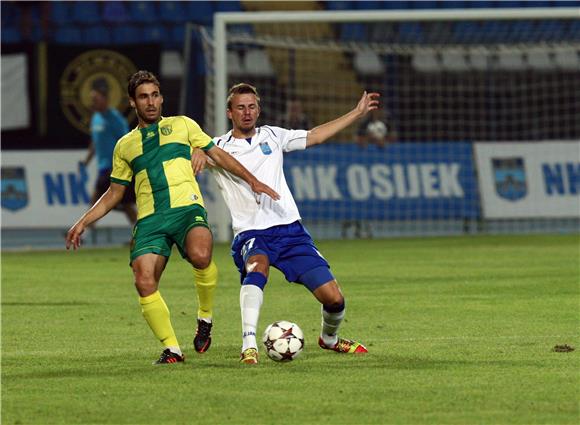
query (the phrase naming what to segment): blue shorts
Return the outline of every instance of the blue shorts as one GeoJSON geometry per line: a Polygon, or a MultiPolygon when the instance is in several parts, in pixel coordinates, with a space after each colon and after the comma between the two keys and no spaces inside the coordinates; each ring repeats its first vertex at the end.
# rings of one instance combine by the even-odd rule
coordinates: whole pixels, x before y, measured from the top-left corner
{"type": "Polygon", "coordinates": [[[334,279],[328,263],[316,248],[310,235],[300,222],[296,221],[292,224],[276,226],[262,230],[251,230],[243,232],[237,235],[232,244],[232,256],[239,271],[242,283],[246,275],[245,264],[248,258],[254,255],[262,254],[267,256],[271,265],[281,271],[289,282],[301,283],[313,292],[318,287],[334,279]]]}

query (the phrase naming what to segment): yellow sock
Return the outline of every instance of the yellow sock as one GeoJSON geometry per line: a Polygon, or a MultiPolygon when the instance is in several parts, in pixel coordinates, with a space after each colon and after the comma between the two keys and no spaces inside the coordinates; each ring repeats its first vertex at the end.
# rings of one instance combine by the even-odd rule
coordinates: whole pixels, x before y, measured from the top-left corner
{"type": "Polygon", "coordinates": [[[213,314],[214,291],[217,284],[218,274],[218,270],[213,260],[212,260],[209,266],[205,269],[198,269],[194,268],[194,273],[198,302],[198,318],[204,318],[211,319],[213,314]]]}
{"type": "Polygon", "coordinates": [[[148,296],[138,298],[142,309],[142,313],[144,317],[154,334],[161,342],[166,347],[179,347],[179,345],[170,320],[170,312],[159,291],[157,291],[148,296]]]}

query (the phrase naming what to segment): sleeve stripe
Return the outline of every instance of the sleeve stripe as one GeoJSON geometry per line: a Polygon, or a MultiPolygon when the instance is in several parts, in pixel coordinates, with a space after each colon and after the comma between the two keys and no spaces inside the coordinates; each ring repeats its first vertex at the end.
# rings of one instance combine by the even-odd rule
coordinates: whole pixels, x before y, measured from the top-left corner
{"type": "Polygon", "coordinates": [[[212,149],[211,148],[215,146],[215,145],[211,139],[210,142],[206,146],[201,149],[205,151],[212,149]]]}
{"type": "Polygon", "coordinates": [[[110,179],[111,182],[123,185],[124,186],[128,186],[130,185],[130,181],[128,181],[116,178],[111,176],[110,179]]]}

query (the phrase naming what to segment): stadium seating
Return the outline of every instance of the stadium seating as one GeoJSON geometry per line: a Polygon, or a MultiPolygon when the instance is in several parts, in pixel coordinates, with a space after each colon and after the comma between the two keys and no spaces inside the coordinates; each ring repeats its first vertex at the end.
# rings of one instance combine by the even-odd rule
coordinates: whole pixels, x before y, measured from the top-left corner
{"type": "Polygon", "coordinates": [[[110,23],[122,23],[127,22],[131,20],[126,7],[124,3],[120,1],[107,1],[103,3],[103,21],[110,23]]]}
{"type": "Polygon", "coordinates": [[[136,23],[149,23],[158,21],[158,17],[157,2],[149,1],[129,1],[128,4],[128,12],[130,16],[132,21],[136,23]]]}
{"type": "Polygon", "coordinates": [[[79,24],[90,24],[97,23],[101,20],[100,5],[98,2],[86,1],[88,2],[73,2],[72,11],[72,21],[79,24]]]}
{"type": "Polygon", "coordinates": [[[92,25],[94,26],[89,26],[82,29],[82,39],[83,43],[91,45],[109,45],[112,41],[112,37],[108,27],[97,25],[92,25]]]}
{"type": "Polygon", "coordinates": [[[64,26],[57,29],[54,35],[54,41],[58,43],[65,44],[82,44],[82,35],[80,29],[76,27],[70,26],[64,26]]]}

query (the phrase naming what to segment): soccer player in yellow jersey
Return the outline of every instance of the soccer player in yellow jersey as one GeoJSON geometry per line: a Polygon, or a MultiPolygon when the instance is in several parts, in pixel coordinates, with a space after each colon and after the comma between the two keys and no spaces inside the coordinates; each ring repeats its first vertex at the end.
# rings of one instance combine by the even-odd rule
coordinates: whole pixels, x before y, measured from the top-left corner
{"type": "Polygon", "coordinates": [[[213,295],[217,280],[218,271],[212,259],[212,238],[201,193],[195,178],[191,162],[192,148],[201,148],[220,166],[246,181],[255,194],[264,193],[276,200],[280,196],[268,186],[260,182],[236,160],[226,152],[214,146],[211,138],[203,132],[196,122],[185,116],[161,117],[163,100],[158,79],[149,71],[139,71],[130,77],[128,87],[130,102],[138,117],[138,127],[119,139],[114,150],[110,186],[100,199],[71,227],[66,236],[66,248],[80,248],[82,234],[86,227],[104,216],[121,201],[127,187],[134,177],[138,211],[138,221],[134,228],[130,254],[130,259],[143,316],[155,335],[165,347],[156,364],[182,362],[184,358],[170,320],[169,311],[158,289],[160,278],[170,255],[172,246],[176,244],[181,255],[193,265],[198,301],[198,316],[194,347],[197,352],[203,353],[209,348],[211,341],[213,295]]]}

